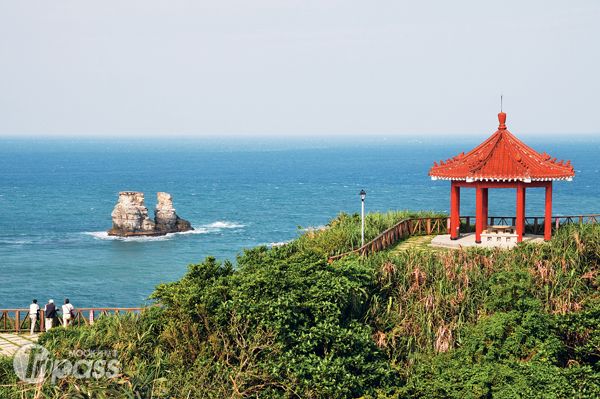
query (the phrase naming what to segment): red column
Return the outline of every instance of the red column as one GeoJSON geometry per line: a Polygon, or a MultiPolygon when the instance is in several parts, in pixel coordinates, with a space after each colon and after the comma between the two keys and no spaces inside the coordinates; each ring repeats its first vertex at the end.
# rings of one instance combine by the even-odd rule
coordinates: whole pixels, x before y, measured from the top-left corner
{"type": "Polygon", "coordinates": [[[483,208],[483,190],[480,186],[476,186],[476,232],[475,243],[481,243],[481,235],[483,228],[484,223],[483,221],[484,217],[483,208]]]}
{"type": "Polygon", "coordinates": [[[525,221],[526,213],[526,186],[524,183],[523,188],[523,214],[522,218],[523,222],[523,236],[527,235],[526,234],[525,230],[526,228],[526,219],[525,221]]]}
{"type": "Polygon", "coordinates": [[[456,185],[453,180],[451,183],[451,221],[450,225],[451,229],[450,234],[451,239],[459,239],[460,217],[460,187],[456,185]]]}
{"type": "Polygon", "coordinates": [[[518,182],[517,185],[517,189],[516,220],[516,230],[518,237],[516,242],[522,242],[524,230],[525,205],[525,189],[522,182],[518,182]]]}
{"type": "Polygon", "coordinates": [[[551,239],[552,219],[552,181],[549,181],[546,186],[545,191],[545,207],[544,230],[544,240],[547,241],[551,239]]]}
{"type": "Polygon", "coordinates": [[[482,189],[483,199],[483,220],[482,218],[483,224],[483,230],[487,229],[488,225],[488,188],[484,188],[482,189]]]}

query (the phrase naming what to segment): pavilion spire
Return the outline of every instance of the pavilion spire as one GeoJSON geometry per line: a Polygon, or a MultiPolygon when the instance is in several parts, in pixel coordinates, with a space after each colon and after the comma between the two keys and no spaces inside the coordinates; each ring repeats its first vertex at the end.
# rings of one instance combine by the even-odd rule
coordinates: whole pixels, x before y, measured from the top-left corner
{"type": "Polygon", "coordinates": [[[498,129],[501,130],[505,130],[507,129],[506,124],[506,113],[505,113],[501,111],[498,115],[499,125],[498,129]]]}

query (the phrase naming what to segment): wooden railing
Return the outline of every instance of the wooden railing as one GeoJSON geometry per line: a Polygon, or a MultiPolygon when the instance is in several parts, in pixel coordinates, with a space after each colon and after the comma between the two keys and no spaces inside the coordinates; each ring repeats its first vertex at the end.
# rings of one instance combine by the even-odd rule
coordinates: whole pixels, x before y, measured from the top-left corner
{"type": "MultiPolygon", "coordinates": [[[[557,230],[561,225],[578,224],[595,224],[600,222],[600,214],[592,214],[588,215],[558,216],[552,216],[552,229],[557,230]]],[[[525,233],[534,234],[543,234],[544,230],[544,217],[537,216],[533,217],[525,217],[525,233]]],[[[488,218],[488,225],[509,225],[514,226],[516,223],[516,217],[512,216],[492,216],[488,218]]],[[[476,219],[476,216],[461,216],[461,232],[470,232],[474,231],[476,219]]]]}
{"type": "MultiPolygon", "coordinates": [[[[31,319],[29,316],[29,309],[0,309],[0,332],[12,332],[16,333],[29,332],[31,327],[31,319]]],[[[74,326],[85,325],[91,325],[100,317],[112,314],[140,313],[144,308],[79,308],[74,310],[74,315],[71,319],[69,324],[74,326]]],[[[40,310],[38,319],[34,331],[41,332],[45,332],[45,315],[43,310],[40,310]]],[[[58,315],[54,320],[53,326],[56,327],[62,325],[62,316],[58,315]]]]}
{"type": "Polygon", "coordinates": [[[354,253],[363,256],[368,256],[369,254],[383,250],[393,245],[403,239],[413,235],[419,235],[442,234],[448,231],[448,217],[431,217],[429,218],[414,218],[404,219],[395,225],[382,232],[375,238],[364,245],[354,250],[341,254],[332,256],[328,258],[329,263],[354,253]]]}
{"type": "MultiPolygon", "coordinates": [[[[393,246],[399,241],[414,235],[449,234],[449,217],[431,217],[429,218],[411,218],[402,220],[390,228],[384,231],[372,240],[360,247],[348,252],[328,257],[329,263],[351,254],[358,254],[362,256],[366,256],[393,246]]],[[[557,230],[561,225],[576,224],[594,224],[600,222],[600,214],[592,214],[588,215],[562,216],[552,216],[552,229],[557,230]]],[[[544,230],[544,217],[525,217],[525,232],[531,234],[543,234],[544,230]]],[[[488,225],[515,225],[516,218],[504,216],[490,216],[488,219],[488,225]]],[[[476,216],[461,216],[461,232],[469,232],[474,231],[476,216]]]]}

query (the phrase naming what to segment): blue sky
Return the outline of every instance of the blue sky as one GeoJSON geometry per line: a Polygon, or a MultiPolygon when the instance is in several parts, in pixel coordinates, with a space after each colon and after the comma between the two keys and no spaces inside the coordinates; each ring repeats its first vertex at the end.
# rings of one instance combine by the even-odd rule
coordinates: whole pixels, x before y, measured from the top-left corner
{"type": "Polygon", "coordinates": [[[286,136],[369,135],[488,135],[496,128],[500,93],[504,94],[509,129],[518,134],[598,134],[600,130],[600,2],[596,1],[389,1],[296,1],[274,0],[232,1],[171,0],[31,1],[0,0],[0,136],[24,137],[29,136],[117,137],[286,136]]]}

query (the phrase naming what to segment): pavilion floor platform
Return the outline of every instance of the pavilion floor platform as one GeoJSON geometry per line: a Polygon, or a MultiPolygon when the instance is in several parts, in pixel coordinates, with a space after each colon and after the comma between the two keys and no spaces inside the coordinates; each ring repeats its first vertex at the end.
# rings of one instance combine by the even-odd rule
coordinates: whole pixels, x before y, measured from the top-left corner
{"type": "MultiPolygon", "coordinates": [[[[449,234],[435,236],[429,244],[434,247],[440,247],[457,249],[469,247],[494,248],[499,248],[510,249],[517,245],[517,243],[513,241],[507,242],[503,241],[499,242],[494,240],[490,241],[482,240],[482,243],[478,244],[475,241],[475,233],[467,233],[461,234],[460,238],[456,240],[451,240],[449,234]]],[[[523,236],[523,242],[544,243],[543,235],[532,235],[531,234],[523,236]]]]}

